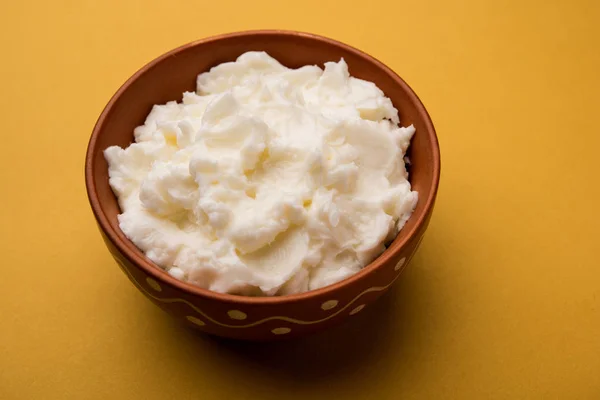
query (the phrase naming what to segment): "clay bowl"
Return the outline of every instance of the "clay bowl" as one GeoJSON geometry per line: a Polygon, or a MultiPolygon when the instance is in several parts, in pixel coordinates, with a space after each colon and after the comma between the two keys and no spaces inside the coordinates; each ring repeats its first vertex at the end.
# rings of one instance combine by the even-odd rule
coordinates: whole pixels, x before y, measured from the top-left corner
{"type": "Polygon", "coordinates": [[[305,335],[331,326],[360,312],[384,293],[397,279],[417,249],[431,217],[440,174],[440,160],[438,143],[433,125],[422,103],[406,83],[385,65],[363,52],[331,39],[303,33],[283,31],[251,31],[217,36],[185,45],[162,55],[139,70],[117,91],[103,111],[94,128],[87,151],[85,169],[86,186],[90,204],[107,247],[123,271],[135,286],[153,302],[177,319],[210,334],[244,340],[267,340],[305,335]],[[113,144],[126,148],[133,140],[133,129],[142,123],[153,105],[181,99],[183,91],[195,91],[196,75],[220,63],[235,60],[240,54],[251,50],[264,50],[288,67],[298,67],[309,64],[324,66],[324,62],[345,59],[353,76],[372,81],[390,97],[398,111],[403,125],[415,124],[416,132],[409,150],[411,184],[419,193],[419,202],[413,214],[401,232],[382,255],[355,275],[334,285],[301,294],[277,297],[247,297],[215,293],[177,280],[156,266],[126,238],[119,228],[117,220],[120,208],[108,182],[107,166],[102,151],[113,144]]]}

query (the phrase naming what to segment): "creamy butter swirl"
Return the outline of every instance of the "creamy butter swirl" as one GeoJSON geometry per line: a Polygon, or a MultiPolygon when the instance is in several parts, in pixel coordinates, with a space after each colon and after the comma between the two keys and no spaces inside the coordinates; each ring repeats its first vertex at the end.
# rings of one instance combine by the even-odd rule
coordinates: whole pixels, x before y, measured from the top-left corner
{"type": "Polygon", "coordinates": [[[119,217],[120,228],[151,260],[177,278],[217,292],[247,295],[279,295],[303,292],[335,283],[355,273],[379,255],[408,219],[417,202],[417,193],[411,190],[404,163],[405,154],[415,130],[412,126],[400,127],[398,113],[391,102],[375,84],[351,77],[345,60],[326,63],[324,70],[316,66],[306,66],[296,69],[287,68],[264,52],[247,52],[235,61],[219,65],[197,77],[197,91],[183,93],[183,101],[154,106],[143,125],[134,130],[135,142],[125,149],[115,146],[104,150],[109,166],[110,184],[118,198],[122,213],[119,217]]]}

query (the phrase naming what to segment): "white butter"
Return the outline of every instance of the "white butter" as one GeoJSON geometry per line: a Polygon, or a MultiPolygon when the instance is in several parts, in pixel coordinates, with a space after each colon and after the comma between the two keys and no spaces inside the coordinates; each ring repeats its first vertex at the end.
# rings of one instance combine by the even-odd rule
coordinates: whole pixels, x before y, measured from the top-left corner
{"type": "Polygon", "coordinates": [[[154,106],[144,125],[135,129],[135,142],[125,149],[114,146],[105,150],[111,185],[118,198],[122,213],[119,217],[120,228],[151,260],[177,278],[214,291],[246,295],[279,295],[303,292],[335,283],[357,272],[381,253],[387,240],[393,238],[411,214],[417,202],[417,192],[411,191],[403,159],[414,131],[413,127],[399,127],[398,112],[374,83],[350,77],[345,61],[326,63],[324,71],[315,65],[290,70],[263,52],[247,52],[233,62],[222,64],[197,77],[197,93],[184,93],[182,102],[154,106]]]}

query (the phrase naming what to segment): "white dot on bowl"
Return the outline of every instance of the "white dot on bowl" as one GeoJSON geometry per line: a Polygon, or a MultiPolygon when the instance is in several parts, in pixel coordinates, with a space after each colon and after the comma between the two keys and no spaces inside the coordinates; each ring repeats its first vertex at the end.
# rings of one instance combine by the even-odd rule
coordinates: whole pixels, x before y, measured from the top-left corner
{"type": "Polygon", "coordinates": [[[149,277],[146,278],[146,283],[147,283],[149,287],[158,292],[161,292],[162,290],[161,286],[153,279],[149,277]]]}
{"type": "Polygon", "coordinates": [[[230,318],[236,320],[244,320],[247,318],[247,314],[241,311],[237,310],[231,310],[227,313],[230,318]]]}
{"type": "Polygon", "coordinates": [[[198,318],[193,316],[186,316],[186,319],[191,322],[199,326],[204,326],[206,325],[205,322],[204,322],[198,318]]]}
{"type": "Polygon", "coordinates": [[[336,300],[329,300],[322,303],[321,308],[324,310],[329,310],[334,308],[338,305],[338,301],[336,300]]]}
{"type": "Polygon", "coordinates": [[[353,310],[348,314],[353,315],[363,310],[366,305],[365,304],[361,304],[353,309],[353,310]]]}
{"type": "Polygon", "coordinates": [[[286,334],[292,331],[290,330],[292,329],[285,327],[278,327],[280,328],[276,328],[271,331],[273,334],[278,335],[286,334]]]}
{"type": "Polygon", "coordinates": [[[400,270],[405,263],[406,261],[406,257],[402,257],[398,262],[394,268],[394,271],[396,271],[400,270]]]}

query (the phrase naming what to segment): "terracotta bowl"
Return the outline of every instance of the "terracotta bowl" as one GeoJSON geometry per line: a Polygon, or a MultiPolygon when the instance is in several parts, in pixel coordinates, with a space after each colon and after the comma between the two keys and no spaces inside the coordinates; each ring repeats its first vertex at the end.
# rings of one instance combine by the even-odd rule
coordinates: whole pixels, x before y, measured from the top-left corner
{"type": "Polygon", "coordinates": [[[440,155],[434,127],[422,103],[406,83],[390,69],[372,57],[354,48],[330,39],[309,34],[284,31],[251,31],[217,36],[185,45],[162,55],[139,70],[117,91],[103,111],[94,128],[87,151],[85,169],[86,187],[92,209],[107,247],[123,271],[135,286],[154,303],[176,318],[209,334],[248,340],[267,340],[305,335],[331,326],[360,312],[385,292],[397,279],[417,249],[431,217],[440,174],[440,155]],[[403,125],[415,124],[416,132],[409,149],[411,185],[419,192],[419,200],[415,211],[398,236],[382,255],[355,275],[334,285],[300,294],[277,297],[248,297],[215,293],[177,280],[156,266],[124,236],[118,225],[119,206],[108,182],[107,165],[102,151],[113,144],[126,148],[133,140],[133,129],[144,121],[152,106],[180,99],[184,91],[195,91],[196,75],[220,63],[235,60],[240,54],[252,50],[264,50],[288,67],[298,67],[309,64],[323,66],[324,62],[345,59],[353,76],[374,82],[391,99],[398,110],[403,125]]]}

